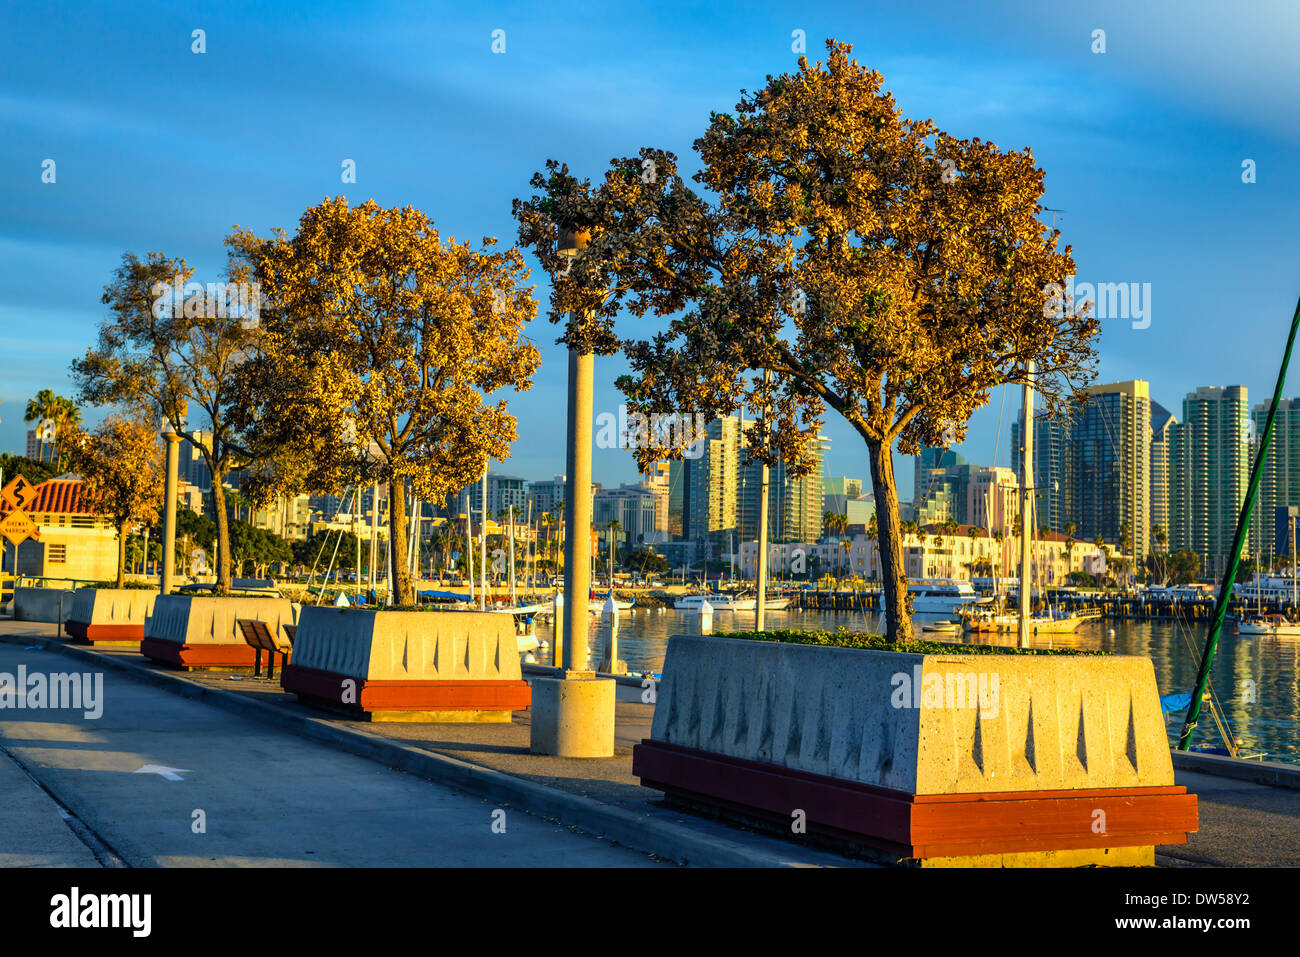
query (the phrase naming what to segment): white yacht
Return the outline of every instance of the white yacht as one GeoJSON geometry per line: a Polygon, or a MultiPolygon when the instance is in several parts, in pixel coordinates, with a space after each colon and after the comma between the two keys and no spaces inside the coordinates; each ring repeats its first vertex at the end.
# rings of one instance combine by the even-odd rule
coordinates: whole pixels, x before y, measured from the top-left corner
{"type": "MultiPolygon", "coordinates": [[[[706,600],[714,611],[756,611],[756,597],[752,595],[748,596],[741,596],[724,593],[710,593],[682,596],[674,601],[674,609],[686,611],[697,611],[706,600]]],[[[765,609],[771,611],[782,610],[788,607],[792,599],[788,596],[774,597],[765,598],[765,609]]]]}
{"type": "MultiPolygon", "coordinates": [[[[915,614],[954,616],[969,606],[990,604],[993,599],[980,596],[974,589],[970,581],[957,579],[917,579],[908,581],[908,590],[912,600],[912,609],[915,614]]],[[[882,610],[884,607],[884,600],[882,595],[882,610]]]]}

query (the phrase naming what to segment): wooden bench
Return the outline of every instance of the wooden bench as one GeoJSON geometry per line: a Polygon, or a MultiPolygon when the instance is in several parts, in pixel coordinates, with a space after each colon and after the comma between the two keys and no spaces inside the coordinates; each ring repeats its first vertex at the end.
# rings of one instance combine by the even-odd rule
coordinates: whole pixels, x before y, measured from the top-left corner
{"type": "Polygon", "coordinates": [[[286,663],[292,648],[295,626],[283,626],[288,638],[288,643],[281,644],[263,621],[254,619],[237,619],[237,624],[245,641],[254,651],[254,676],[261,676],[261,655],[263,650],[268,653],[268,665],[267,680],[274,680],[275,657],[276,653],[282,654],[282,665],[286,663]]]}

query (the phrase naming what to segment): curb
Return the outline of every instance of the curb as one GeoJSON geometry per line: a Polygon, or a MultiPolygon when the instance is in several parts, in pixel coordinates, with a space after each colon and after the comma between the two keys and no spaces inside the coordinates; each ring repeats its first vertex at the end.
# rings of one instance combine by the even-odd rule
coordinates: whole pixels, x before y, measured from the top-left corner
{"type": "Polygon", "coordinates": [[[1240,759],[1227,756],[1175,750],[1171,750],[1174,769],[1236,779],[1273,787],[1300,790],[1300,767],[1281,763],[1240,759]]]}
{"type": "Polygon", "coordinates": [[[36,646],[117,671],[133,679],[184,697],[206,702],[236,714],[253,716],[348,753],[439,783],[451,785],[479,797],[518,805],[522,809],[633,849],[684,864],[707,867],[797,867],[810,866],[761,849],[747,847],[734,841],[699,833],[693,829],[545,785],[523,780],[507,773],[397,743],[248,698],[231,691],[206,687],[178,676],[146,669],[135,663],[44,637],[0,635],[0,643],[36,646]]]}

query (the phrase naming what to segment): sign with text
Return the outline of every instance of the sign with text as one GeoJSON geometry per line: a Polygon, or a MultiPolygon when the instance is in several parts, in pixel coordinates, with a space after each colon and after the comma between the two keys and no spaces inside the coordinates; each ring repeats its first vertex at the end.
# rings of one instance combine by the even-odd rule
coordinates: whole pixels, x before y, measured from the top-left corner
{"type": "Polygon", "coordinates": [[[0,536],[13,543],[16,548],[29,538],[39,539],[39,529],[35,522],[26,512],[16,509],[8,514],[0,523],[0,536]]]}

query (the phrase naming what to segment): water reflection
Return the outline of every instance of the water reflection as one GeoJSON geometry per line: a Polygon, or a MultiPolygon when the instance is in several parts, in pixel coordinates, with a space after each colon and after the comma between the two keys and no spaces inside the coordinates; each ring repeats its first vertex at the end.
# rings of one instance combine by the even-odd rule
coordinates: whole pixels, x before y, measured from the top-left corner
{"type": "MultiPolygon", "coordinates": [[[[1300,637],[1238,637],[1229,625],[1222,634],[1212,671],[1211,686],[1232,732],[1245,749],[1268,752],[1271,759],[1300,763],[1300,637]]],[[[1205,624],[1137,621],[1102,621],[1085,624],[1075,634],[1043,636],[1042,646],[1099,649],[1114,653],[1151,657],[1160,694],[1188,693],[1193,689],[1205,628],[1205,624]]],[[[634,609],[620,617],[619,654],[633,672],[660,672],[669,636],[693,631],[696,616],[669,609],[634,609]]],[[[876,631],[875,613],[790,610],[767,612],[767,630],[844,628],[854,631],[876,631]]],[[[753,612],[717,612],[714,621],[715,630],[742,630],[754,627],[753,612]]],[[[1219,746],[1222,742],[1209,714],[1203,712],[1195,743],[1219,746]]],[[[949,636],[927,635],[948,642],[1014,644],[1015,636],[949,636]]],[[[589,637],[594,658],[600,642],[598,621],[593,618],[589,637]]],[[[1176,740],[1183,714],[1168,715],[1170,740],[1176,740]]],[[[552,634],[548,623],[539,623],[538,634],[549,642],[552,634]]]]}

